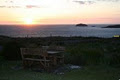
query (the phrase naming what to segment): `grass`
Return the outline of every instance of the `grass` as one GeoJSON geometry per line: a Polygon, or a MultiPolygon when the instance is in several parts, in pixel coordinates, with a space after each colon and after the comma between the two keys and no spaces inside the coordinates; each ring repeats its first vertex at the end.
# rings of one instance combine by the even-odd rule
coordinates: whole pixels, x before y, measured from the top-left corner
{"type": "Polygon", "coordinates": [[[107,66],[84,66],[83,69],[73,70],[69,72],[67,72],[63,75],[58,75],[51,73],[45,73],[35,72],[28,69],[24,70],[26,69],[15,70],[10,67],[12,67],[17,65],[21,66],[21,62],[19,61],[2,61],[1,63],[0,61],[1,66],[0,64],[0,79],[5,80],[118,80],[120,77],[120,68],[118,68],[107,66]]]}
{"type": "Polygon", "coordinates": [[[99,38],[89,37],[91,38],[75,37],[68,37],[70,38],[65,37],[61,37],[35,38],[7,38],[9,37],[2,38],[0,36],[0,45],[4,46],[3,47],[3,51],[1,52],[0,53],[0,80],[119,80],[120,78],[120,39],[108,38],[110,39],[99,38]],[[22,47],[29,47],[27,46],[31,44],[33,44],[37,47],[40,47],[44,45],[59,45],[64,46],[66,47],[65,58],[65,62],[68,64],[82,65],[83,67],[83,69],[73,70],[69,72],[65,72],[65,74],[63,75],[58,75],[51,73],[45,73],[35,72],[29,69],[24,70],[26,69],[15,70],[11,68],[17,66],[15,65],[22,66],[22,63],[19,61],[8,61],[7,59],[13,60],[12,59],[16,60],[20,58],[20,53],[19,48],[22,47]]]}
{"type": "Polygon", "coordinates": [[[111,41],[111,44],[108,40],[108,42],[104,42],[103,39],[101,42],[97,41],[92,43],[93,42],[79,43],[75,45],[73,44],[66,47],[66,51],[65,58],[66,63],[68,63],[80,65],[82,64],[83,65],[102,65],[100,64],[104,65],[102,64],[106,65],[104,64],[109,65],[118,65],[120,62],[120,45],[117,44],[120,44],[120,42],[116,42],[112,43],[111,41]]]}

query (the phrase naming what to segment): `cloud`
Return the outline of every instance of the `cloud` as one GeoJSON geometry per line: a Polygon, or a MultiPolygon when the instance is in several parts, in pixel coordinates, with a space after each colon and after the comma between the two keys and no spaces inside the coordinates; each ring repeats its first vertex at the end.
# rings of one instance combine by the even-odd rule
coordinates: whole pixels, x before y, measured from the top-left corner
{"type": "Polygon", "coordinates": [[[26,5],[26,8],[42,8],[36,5],[26,5]]]}
{"type": "Polygon", "coordinates": [[[9,1],[4,1],[7,3],[13,3],[15,2],[11,0],[9,1]]]}
{"type": "Polygon", "coordinates": [[[0,6],[0,8],[5,8],[7,6],[0,6]]]}
{"type": "Polygon", "coordinates": [[[22,8],[19,6],[0,6],[0,8],[22,8]]]}
{"type": "Polygon", "coordinates": [[[72,1],[80,4],[82,5],[85,4],[92,4],[96,2],[94,1],[86,1],[78,0],[74,0],[76,1],[72,1]]]}
{"type": "MultiPolygon", "coordinates": [[[[41,5],[40,5],[32,4],[34,5],[27,3],[29,4],[26,3],[25,5],[24,2],[17,0],[19,1],[15,0],[3,0],[2,3],[1,5],[0,3],[0,8],[25,8],[29,9],[34,8],[42,8],[41,5]],[[19,2],[21,3],[18,3],[19,2]]],[[[26,0],[28,1],[30,0],[26,0]]]]}
{"type": "Polygon", "coordinates": [[[120,1],[120,0],[75,0],[72,2],[74,2],[78,3],[82,5],[87,4],[93,4],[100,1],[107,2],[116,2],[120,1]]]}
{"type": "Polygon", "coordinates": [[[40,6],[34,5],[26,5],[24,6],[0,6],[0,8],[29,8],[27,9],[36,8],[42,8],[40,6]]]}
{"type": "Polygon", "coordinates": [[[120,0],[95,0],[98,1],[103,1],[112,2],[116,2],[120,1],[120,0]]]}
{"type": "MultiPolygon", "coordinates": [[[[26,5],[23,4],[23,5],[18,5],[18,4],[16,4],[17,2],[16,0],[5,0],[4,2],[5,2],[5,4],[7,4],[7,5],[0,5],[0,8],[28,8],[28,9],[31,9],[31,8],[43,8],[43,6],[41,7],[41,4],[38,5],[38,4],[35,5],[36,4],[32,5],[32,4],[29,5],[29,4],[26,4],[26,5]],[[9,4],[12,6],[9,6],[9,4]]],[[[100,3],[100,2],[117,2],[120,1],[120,0],[66,0],[68,4],[69,1],[71,1],[80,4],[80,5],[90,5],[95,3],[100,3]]],[[[21,1],[22,3],[25,3],[21,1]]],[[[28,2],[29,0],[27,0],[28,2]]],[[[30,0],[31,1],[31,0],[30,0]]],[[[33,1],[34,1],[34,0],[33,1]]],[[[54,0],[53,0],[54,1],[54,0]]],[[[57,1],[57,0],[56,0],[57,1]]],[[[64,0],[63,0],[64,1],[64,0]]],[[[52,4],[51,5],[52,5],[52,4]]]]}

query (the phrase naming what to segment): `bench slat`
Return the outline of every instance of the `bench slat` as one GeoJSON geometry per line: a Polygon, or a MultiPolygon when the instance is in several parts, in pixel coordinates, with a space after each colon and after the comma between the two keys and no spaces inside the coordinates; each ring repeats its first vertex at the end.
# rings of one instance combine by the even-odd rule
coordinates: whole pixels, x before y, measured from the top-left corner
{"type": "Polygon", "coordinates": [[[28,60],[39,61],[47,61],[47,62],[51,60],[38,59],[29,58],[25,58],[24,60],[28,60]]]}

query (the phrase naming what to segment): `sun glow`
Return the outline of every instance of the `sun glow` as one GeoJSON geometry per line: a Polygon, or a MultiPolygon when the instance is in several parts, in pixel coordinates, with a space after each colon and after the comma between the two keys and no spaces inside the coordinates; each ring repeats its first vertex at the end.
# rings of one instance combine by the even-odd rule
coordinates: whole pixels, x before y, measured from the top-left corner
{"type": "Polygon", "coordinates": [[[34,24],[33,19],[29,18],[25,18],[27,19],[24,19],[24,24],[29,24],[27,25],[31,24],[34,24]]]}
{"type": "Polygon", "coordinates": [[[119,24],[120,22],[120,4],[119,6],[120,0],[0,0],[0,24],[22,24],[26,25],[39,24],[75,24],[80,22],[84,23],[95,24],[101,24],[99,23],[106,24],[110,23],[119,24]]]}

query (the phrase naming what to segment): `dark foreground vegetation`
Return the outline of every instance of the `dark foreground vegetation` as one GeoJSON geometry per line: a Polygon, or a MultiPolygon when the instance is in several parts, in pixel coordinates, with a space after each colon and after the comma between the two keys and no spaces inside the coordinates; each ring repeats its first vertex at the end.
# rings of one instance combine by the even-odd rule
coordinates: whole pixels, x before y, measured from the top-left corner
{"type": "Polygon", "coordinates": [[[0,73],[0,78],[8,76],[7,80],[8,79],[13,80],[21,80],[21,76],[23,80],[34,80],[32,79],[41,80],[57,80],[55,79],[64,80],[118,80],[120,77],[120,54],[120,38],[105,38],[87,37],[54,37],[36,38],[13,38],[2,36],[0,36],[0,73]],[[65,56],[65,63],[68,64],[72,64],[77,65],[84,66],[84,68],[79,70],[74,70],[70,72],[68,72],[64,75],[56,75],[44,73],[40,73],[32,72],[29,70],[19,70],[15,71],[10,68],[10,67],[18,64],[20,65],[22,64],[21,61],[20,48],[23,47],[35,47],[48,46],[51,45],[55,45],[64,46],[66,47],[65,56]]]}
{"type": "Polygon", "coordinates": [[[0,43],[1,49],[0,53],[1,57],[2,58],[6,60],[19,60],[21,59],[20,48],[23,47],[37,47],[46,46],[55,45],[64,46],[66,47],[65,56],[65,62],[67,63],[81,65],[103,65],[101,64],[110,65],[120,65],[120,38],[104,38],[86,37],[55,37],[37,38],[13,38],[2,36],[0,38],[0,43]]]}

